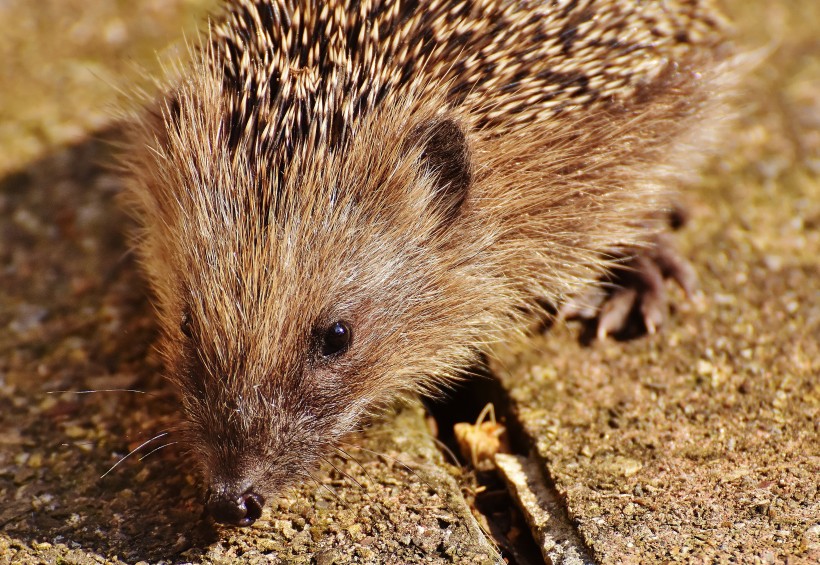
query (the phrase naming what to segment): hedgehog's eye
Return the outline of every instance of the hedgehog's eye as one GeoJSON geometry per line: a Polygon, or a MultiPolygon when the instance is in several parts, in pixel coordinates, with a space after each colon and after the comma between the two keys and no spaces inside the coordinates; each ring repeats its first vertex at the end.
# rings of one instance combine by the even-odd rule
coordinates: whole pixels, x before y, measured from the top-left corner
{"type": "Polygon", "coordinates": [[[185,311],[183,314],[182,319],[180,325],[180,329],[184,336],[190,339],[192,338],[193,332],[191,316],[189,312],[185,311]]]}
{"type": "Polygon", "coordinates": [[[323,356],[327,357],[343,353],[350,347],[352,336],[352,331],[348,323],[341,321],[337,321],[329,326],[325,331],[323,337],[322,350],[321,352],[323,356]]]}

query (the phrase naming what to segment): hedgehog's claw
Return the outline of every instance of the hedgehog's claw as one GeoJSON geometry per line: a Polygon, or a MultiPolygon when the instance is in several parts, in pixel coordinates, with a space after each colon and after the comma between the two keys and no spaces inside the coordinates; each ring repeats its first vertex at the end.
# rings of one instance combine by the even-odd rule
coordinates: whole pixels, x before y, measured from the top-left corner
{"type": "Polygon", "coordinates": [[[630,287],[622,287],[615,290],[602,306],[599,312],[596,336],[599,340],[604,340],[607,336],[619,331],[625,327],[636,302],[639,299],[637,289],[630,287]]]}
{"type": "Polygon", "coordinates": [[[562,320],[581,319],[586,320],[593,319],[597,317],[602,306],[608,298],[608,291],[601,285],[595,285],[590,285],[581,293],[566,300],[558,309],[557,314],[557,319],[562,320]]]}
{"type": "Polygon", "coordinates": [[[609,274],[608,282],[611,289],[608,293],[603,285],[593,287],[564,304],[559,311],[559,318],[597,319],[596,338],[602,340],[611,335],[634,335],[642,333],[633,324],[642,322],[645,333],[654,334],[663,325],[669,309],[669,300],[666,288],[666,279],[671,279],[683,289],[689,299],[697,298],[698,294],[697,276],[693,267],[675,248],[670,234],[663,233],[657,236],[651,245],[638,251],[609,274]]]}
{"type": "Polygon", "coordinates": [[[655,244],[652,249],[652,258],[661,271],[664,277],[671,278],[684,290],[688,298],[693,299],[698,293],[698,280],[696,272],[692,264],[682,255],[678,252],[673,243],[671,233],[661,233],[656,236],[655,244]]]}

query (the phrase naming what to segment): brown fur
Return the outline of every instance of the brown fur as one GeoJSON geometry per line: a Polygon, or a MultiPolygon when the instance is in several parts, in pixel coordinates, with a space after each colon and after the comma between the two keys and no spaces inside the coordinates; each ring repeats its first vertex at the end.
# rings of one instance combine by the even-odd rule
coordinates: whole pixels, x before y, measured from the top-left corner
{"type": "Polygon", "coordinates": [[[211,487],[231,494],[251,487],[265,497],[307,473],[327,449],[385,404],[404,394],[435,390],[497,341],[511,338],[523,328],[522,313],[544,299],[557,304],[593,280],[609,266],[608,257],[647,238],[645,218],[661,207],[667,186],[694,166],[711,134],[700,123],[713,112],[725,83],[719,17],[707,0],[634,3],[626,0],[511,2],[503,0],[354,3],[271,0],[233,0],[191,67],[172,80],[163,98],[134,130],[125,162],[130,172],[128,199],[143,229],[136,244],[156,295],[168,374],[180,389],[191,445],[211,487]],[[326,359],[317,350],[322,330],[339,319],[353,327],[353,345],[342,355],[326,359]]]}

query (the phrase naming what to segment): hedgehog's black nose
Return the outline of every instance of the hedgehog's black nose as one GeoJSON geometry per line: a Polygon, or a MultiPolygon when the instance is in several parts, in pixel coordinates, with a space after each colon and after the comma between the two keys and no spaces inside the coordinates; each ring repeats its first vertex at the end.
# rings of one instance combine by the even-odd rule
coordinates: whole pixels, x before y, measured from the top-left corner
{"type": "Polygon", "coordinates": [[[261,516],[264,503],[264,498],[250,490],[238,496],[228,493],[212,493],[209,497],[207,503],[207,510],[216,521],[237,526],[248,526],[252,524],[261,516]]]}

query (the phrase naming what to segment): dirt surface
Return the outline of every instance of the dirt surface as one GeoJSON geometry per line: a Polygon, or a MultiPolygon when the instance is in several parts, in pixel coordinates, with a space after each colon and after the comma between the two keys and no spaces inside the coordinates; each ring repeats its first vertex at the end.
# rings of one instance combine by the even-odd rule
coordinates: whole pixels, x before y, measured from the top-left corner
{"type": "Polygon", "coordinates": [[[775,49],[766,61],[747,79],[741,102],[744,113],[703,184],[687,192],[694,219],[681,233],[681,246],[699,271],[704,295],[701,304],[688,303],[674,290],[677,307],[662,333],[624,343],[612,341],[582,345],[580,326],[557,327],[516,359],[508,358],[496,365],[526,433],[597,560],[604,563],[691,562],[820,562],[820,255],[820,46],[814,25],[820,20],[820,5],[812,0],[785,3],[735,2],[742,42],[775,49]]]}
{"type": "Polygon", "coordinates": [[[162,61],[167,61],[185,51],[182,33],[192,34],[203,17],[204,12],[215,4],[215,0],[36,0],[0,0],[0,86],[0,173],[11,171],[60,145],[85,140],[90,132],[107,127],[117,109],[121,108],[131,89],[149,86],[162,61]]]}
{"type": "MultiPolygon", "coordinates": [[[[221,529],[202,515],[200,488],[173,434],[177,406],[151,349],[155,328],[142,281],[123,241],[126,221],[115,202],[119,180],[105,168],[113,159],[105,138],[117,137],[112,113],[123,98],[116,85],[148,85],[136,68],[157,69],[155,51],[164,59],[182,50],[179,30],[192,30],[210,0],[44,0],[0,0],[0,20],[11,23],[0,37],[0,357],[0,563],[200,562],[375,563],[431,562],[492,563],[496,557],[473,520],[456,482],[427,435],[421,410],[410,407],[346,451],[360,463],[342,453],[315,474],[317,482],[304,485],[269,508],[253,529],[221,529]],[[101,478],[130,451],[153,440],[101,478]],[[142,390],[75,394],[84,390],[142,390]]],[[[730,6],[745,44],[770,47],[773,53],[748,79],[742,97],[743,116],[703,184],[687,192],[693,219],[681,234],[681,245],[701,272],[703,304],[680,303],[662,334],[633,341],[581,345],[579,326],[556,327],[527,351],[495,365],[539,462],[562,495],[587,547],[600,562],[710,561],[820,562],[820,444],[820,265],[820,45],[815,32],[820,6],[815,0],[780,2],[731,0],[730,6]]]]}

